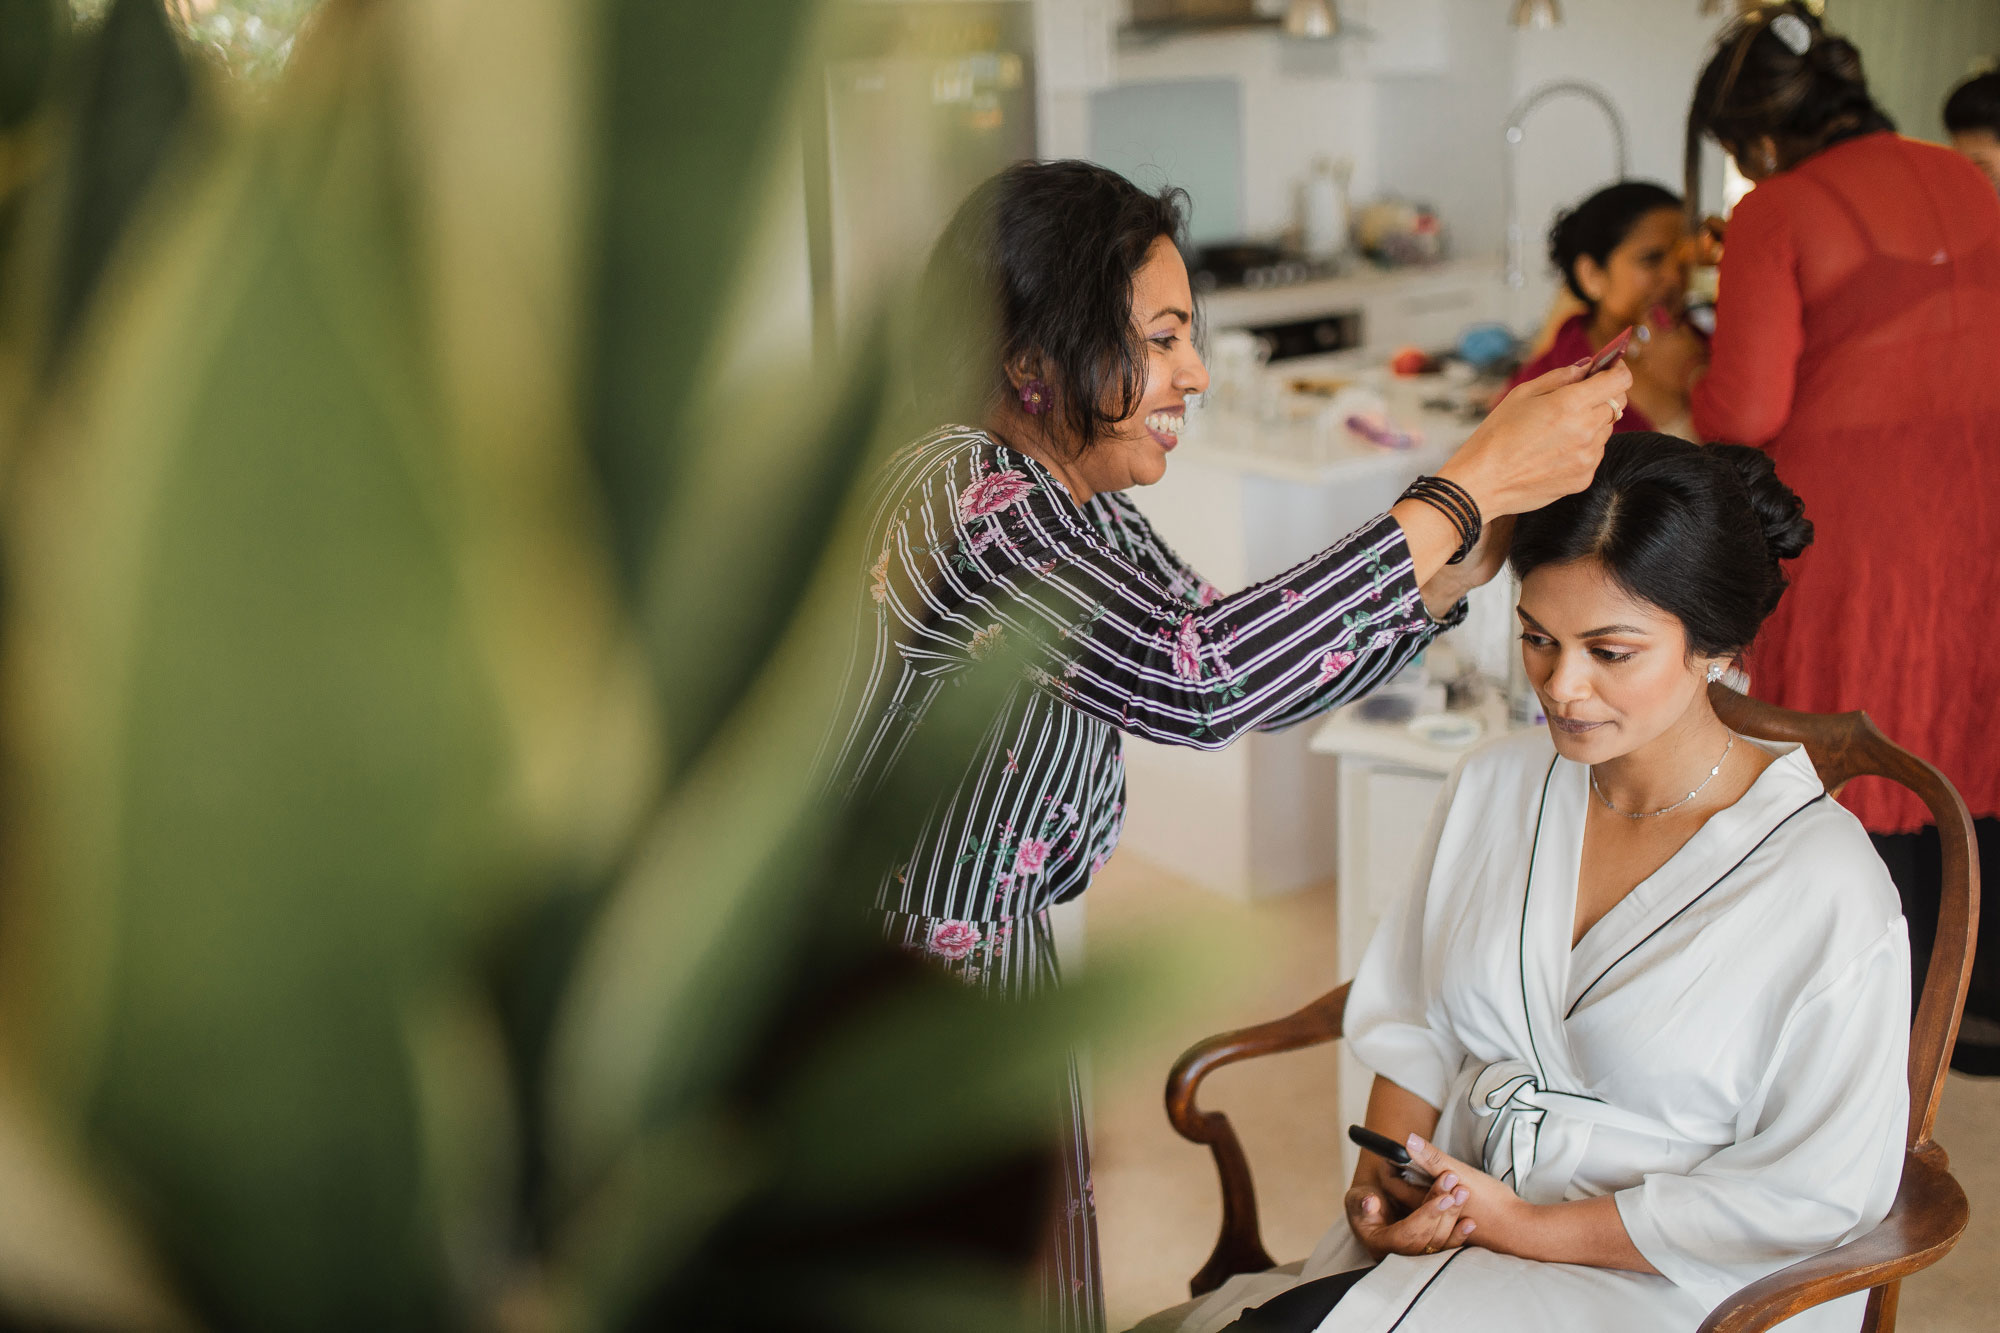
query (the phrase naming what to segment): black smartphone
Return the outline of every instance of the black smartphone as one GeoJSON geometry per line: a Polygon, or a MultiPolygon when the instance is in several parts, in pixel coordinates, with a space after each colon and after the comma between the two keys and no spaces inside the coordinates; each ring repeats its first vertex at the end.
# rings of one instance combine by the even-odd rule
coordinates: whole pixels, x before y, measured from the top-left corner
{"type": "Polygon", "coordinates": [[[1347,1133],[1351,1141],[1363,1149],[1382,1157],[1399,1168],[1404,1179],[1413,1185],[1430,1186],[1433,1178],[1414,1165],[1406,1146],[1384,1135],[1358,1124],[1350,1124],[1347,1133]]]}

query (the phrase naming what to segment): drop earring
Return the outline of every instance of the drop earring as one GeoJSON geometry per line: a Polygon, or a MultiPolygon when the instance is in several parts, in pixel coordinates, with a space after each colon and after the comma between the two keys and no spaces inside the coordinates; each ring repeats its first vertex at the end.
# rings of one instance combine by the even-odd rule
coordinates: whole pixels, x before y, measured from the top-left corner
{"type": "Polygon", "coordinates": [[[1024,411],[1031,415],[1039,416],[1047,409],[1048,386],[1038,378],[1031,378],[1019,387],[1018,393],[1024,411]]]}

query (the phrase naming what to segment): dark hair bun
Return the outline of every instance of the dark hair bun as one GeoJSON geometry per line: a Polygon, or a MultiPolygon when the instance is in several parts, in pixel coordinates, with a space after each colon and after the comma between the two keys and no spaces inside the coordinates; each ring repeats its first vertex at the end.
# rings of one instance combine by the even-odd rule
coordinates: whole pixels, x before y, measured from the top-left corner
{"type": "Polygon", "coordinates": [[[1709,453],[1726,461],[1741,480],[1763,533],[1766,544],[1775,560],[1795,559],[1811,545],[1814,535],[1814,525],[1805,516],[1803,502],[1794,491],[1779,478],[1770,455],[1762,450],[1733,443],[1707,446],[1709,453]]]}
{"type": "Polygon", "coordinates": [[[1536,568],[1592,558],[1625,591],[1681,621],[1691,655],[1734,655],[1748,648],[1787,587],[1780,561],[1800,555],[1813,538],[1798,496],[1778,478],[1768,454],[1738,445],[1701,446],[1653,431],[1613,434],[1589,488],[1517,518],[1509,559],[1517,575],[1525,579],[1536,568]]]}

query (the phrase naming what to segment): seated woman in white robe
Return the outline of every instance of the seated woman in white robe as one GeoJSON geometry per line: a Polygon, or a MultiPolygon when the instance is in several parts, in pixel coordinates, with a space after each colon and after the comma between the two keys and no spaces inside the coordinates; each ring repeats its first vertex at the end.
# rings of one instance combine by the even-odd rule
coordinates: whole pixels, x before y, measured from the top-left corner
{"type": "MultiPolygon", "coordinates": [[[[1344,1026],[1357,1057],[1376,1072],[1366,1123],[1402,1143],[1433,1183],[1413,1188],[1387,1161],[1365,1152],[1340,1221],[1297,1276],[1240,1276],[1197,1309],[1183,1329],[1397,1333],[1616,1328],[1622,1333],[1694,1331],[1708,1310],[1751,1281],[1868,1232],[1889,1210],[1899,1183],[1907,1113],[1908,951],[1897,895],[1860,824],[1826,794],[1804,750],[1734,736],[1712,710],[1705,687],[1748,648],[1785,586],[1779,565],[1809,544],[1812,528],[1763,453],[1646,433],[1614,436],[1590,490],[1520,518],[1512,539],[1524,663],[1549,716],[1549,729],[1499,740],[1467,756],[1444,789],[1411,893],[1383,922],[1352,985],[1344,1026]]],[[[1864,1294],[1798,1315],[1787,1330],[1855,1330],[1864,1294]]]]}

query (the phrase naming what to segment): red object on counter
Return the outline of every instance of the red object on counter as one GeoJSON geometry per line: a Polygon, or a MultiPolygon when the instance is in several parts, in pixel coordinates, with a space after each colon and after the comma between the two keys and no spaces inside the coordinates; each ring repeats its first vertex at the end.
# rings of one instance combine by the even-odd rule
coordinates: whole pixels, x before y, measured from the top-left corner
{"type": "Polygon", "coordinates": [[[1388,364],[1395,375],[1406,377],[1435,372],[1438,368],[1436,361],[1417,347],[1404,347],[1396,351],[1388,364]]]}
{"type": "MultiPolygon", "coordinates": [[[[1710,370],[1693,391],[1693,421],[1703,437],[1766,447],[1815,526],[1815,544],[1786,570],[1793,581],[1750,658],[1753,693],[1788,707],[1825,713],[1864,708],[1889,737],[1939,766],[1978,817],[2000,812],[2000,646],[1992,617],[2000,596],[2000,196],[1970,162],[1943,148],[1881,131],[1843,142],[1759,184],[1734,210],[1723,257],[1710,370]]],[[[1924,807],[1902,789],[1863,778],[1841,797],[1874,833],[1905,832],[1930,822],[1924,807]]]]}

